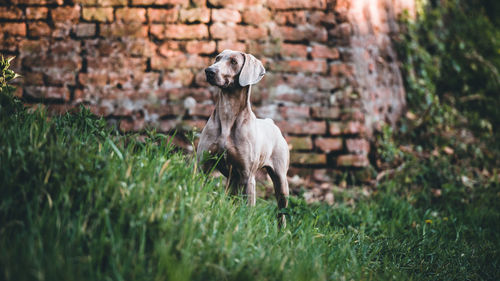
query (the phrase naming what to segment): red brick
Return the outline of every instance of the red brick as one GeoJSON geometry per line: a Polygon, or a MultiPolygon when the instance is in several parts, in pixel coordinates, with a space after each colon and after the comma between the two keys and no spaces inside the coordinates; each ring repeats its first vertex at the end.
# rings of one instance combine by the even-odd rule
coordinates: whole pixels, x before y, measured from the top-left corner
{"type": "Polygon", "coordinates": [[[245,7],[259,5],[265,4],[263,0],[208,0],[208,3],[216,7],[222,7],[234,9],[239,10],[243,10],[245,7]]]}
{"type": "Polygon", "coordinates": [[[302,25],[297,27],[283,26],[279,26],[273,29],[272,30],[272,35],[276,38],[280,38],[284,40],[293,41],[301,41],[305,40],[321,42],[326,42],[328,39],[328,35],[325,28],[320,26],[302,25]]]}
{"type": "Polygon", "coordinates": [[[242,40],[257,40],[265,38],[268,36],[266,28],[262,27],[247,26],[237,25],[236,28],[236,35],[237,39],[242,40]]]}
{"type": "Polygon", "coordinates": [[[108,82],[108,75],[104,73],[93,72],[91,73],[79,73],[78,75],[78,79],[79,83],[83,85],[104,86],[109,83],[108,82]]]}
{"type": "Polygon", "coordinates": [[[161,120],[160,123],[159,128],[158,128],[160,132],[167,133],[174,130],[179,122],[180,121],[174,120],[161,120]]]}
{"type": "Polygon", "coordinates": [[[164,92],[160,94],[160,96],[164,95],[164,98],[170,101],[179,101],[189,96],[194,98],[197,102],[202,102],[207,100],[211,98],[211,95],[209,90],[205,88],[178,88],[174,89],[170,89],[167,91],[161,91],[164,92]]]}
{"type": "Polygon", "coordinates": [[[366,155],[354,155],[348,154],[350,155],[342,155],[337,158],[337,166],[346,167],[365,167],[369,166],[369,161],[366,155]]]}
{"type": "MultiPolygon", "coordinates": [[[[111,106],[93,105],[88,105],[90,106],[86,106],[92,113],[98,116],[106,117],[112,114],[113,113],[113,109],[111,106]]],[[[80,99],[77,99],[77,92],[79,96],[83,91],[79,90],[75,90],[75,101],[76,103],[81,102],[80,99]]]]}
{"type": "Polygon", "coordinates": [[[126,22],[136,22],[134,21],[141,22],[146,22],[146,9],[142,8],[120,8],[115,11],[116,19],[116,20],[120,20],[126,22]]]}
{"type": "MultiPolygon", "coordinates": [[[[159,88],[175,88],[181,86],[188,86],[192,83],[194,76],[194,75],[190,69],[182,69],[174,68],[172,72],[167,72],[164,74],[162,83],[159,88]]],[[[190,58],[195,56],[191,56],[187,58],[189,59],[190,58]]]]}
{"type": "Polygon", "coordinates": [[[151,114],[156,114],[161,117],[172,116],[177,116],[182,115],[185,113],[185,109],[182,105],[178,104],[163,104],[151,103],[153,104],[149,104],[145,105],[145,110],[149,112],[151,114]]]}
{"type": "Polygon", "coordinates": [[[245,52],[246,50],[246,46],[244,43],[228,40],[222,40],[217,42],[217,52],[221,52],[224,50],[229,49],[231,50],[245,52]]]}
{"type": "Polygon", "coordinates": [[[26,24],[24,23],[0,23],[0,30],[10,35],[25,36],[26,36],[26,24]]]}
{"type": "Polygon", "coordinates": [[[271,14],[269,10],[263,7],[259,6],[254,6],[256,7],[251,7],[245,10],[242,15],[242,21],[245,23],[255,25],[260,25],[264,23],[269,22],[271,18],[271,14]]]}
{"type": "Polygon", "coordinates": [[[311,115],[313,118],[324,119],[336,119],[340,117],[340,109],[337,107],[312,107],[311,110],[311,115]]]}
{"type": "Polygon", "coordinates": [[[345,79],[340,77],[326,76],[328,77],[323,76],[319,76],[321,77],[318,77],[318,85],[317,85],[320,90],[324,90],[329,91],[334,89],[339,88],[345,85],[345,79]]]}
{"type": "Polygon", "coordinates": [[[328,13],[323,13],[323,14],[320,19],[320,23],[324,25],[333,26],[337,24],[337,21],[334,13],[332,12],[326,12],[328,13]]]}
{"type": "Polygon", "coordinates": [[[370,143],[365,139],[347,139],[346,141],[346,145],[348,152],[355,154],[359,154],[366,155],[369,153],[370,149],[370,143]]]}
{"type": "Polygon", "coordinates": [[[213,9],[212,12],[212,21],[217,22],[234,22],[236,23],[241,22],[241,15],[239,11],[230,9],[213,9]]]}
{"type": "Polygon", "coordinates": [[[176,22],[178,19],[178,13],[179,13],[177,9],[153,9],[149,8],[147,11],[149,21],[153,23],[169,23],[176,22]]]}
{"type": "Polygon", "coordinates": [[[193,9],[186,9],[180,10],[180,16],[179,18],[181,22],[186,22],[191,23],[195,22],[208,23],[210,20],[210,10],[206,8],[195,8],[193,9]]]}
{"type": "Polygon", "coordinates": [[[46,19],[47,19],[48,15],[48,8],[44,7],[27,7],[26,10],[26,15],[27,19],[35,20],[46,19]]]}
{"type": "Polygon", "coordinates": [[[52,37],[57,38],[63,38],[68,37],[73,27],[73,23],[69,21],[64,21],[62,22],[54,22],[54,28],[52,32],[52,37]]]}
{"type": "Polygon", "coordinates": [[[304,118],[308,118],[310,109],[308,106],[283,106],[278,108],[281,115],[283,118],[287,119],[304,118]]]}
{"type": "Polygon", "coordinates": [[[179,5],[184,7],[189,5],[191,1],[187,0],[132,0],[132,5],[179,5]]]}
{"type": "Polygon", "coordinates": [[[75,21],[79,19],[80,15],[80,6],[76,5],[78,6],[58,7],[51,10],[51,14],[53,21],[75,21]]]}
{"type": "Polygon", "coordinates": [[[186,51],[191,54],[211,54],[215,52],[216,50],[216,42],[214,41],[188,41],[186,45],[186,51]]]}
{"type": "MultiPolygon", "coordinates": [[[[4,35],[1,31],[0,34],[0,53],[7,52],[17,52],[18,48],[21,44],[24,39],[25,38],[10,36],[5,36],[5,38],[4,39],[4,35]]],[[[0,23],[0,27],[1,29],[1,25],[0,23]]]]}
{"type": "Polygon", "coordinates": [[[147,26],[142,24],[139,22],[132,22],[126,23],[120,22],[116,22],[111,24],[100,24],[100,35],[107,37],[127,37],[146,38],[148,35],[148,30],[147,26]]]}
{"type": "Polygon", "coordinates": [[[282,54],[282,51],[281,44],[273,42],[267,41],[261,43],[254,40],[252,40],[247,43],[248,45],[248,52],[254,54],[259,54],[263,56],[269,57],[273,57],[279,54],[282,54]]]}
{"type": "Polygon", "coordinates": [[[123,6],[127,5],[127,0],[74,0],[72,1],[76,4],[81,4],[85,6],[98,6],[102,7],[117,6],[123,6]]]}
{"type": "Polygon", "coordinates": [[[25,95],[32,98],[44,100],[61,100],[68,101],[70,96],[68,89],[67,89],[63,87],[47,87],[33,86],[29,86],[24,88],[24,95],[25,95]]]}
{"type": "Polygon", "coordinates": [[[355,108],[354,106],[349,108],[344,108],[341,112],[341,120],[346,121],[350,121],[348,120],[355,121],[361,121],[361,122],[365,121],[365,117],[363,112],[358,108],[355,108]]]}
{"type": "Polygon", "coordinates": [[[210,85],[206,80],[206,75],[204,69],[201,69],[195,73],[195,77],[194,81],[196,86],[206,88],[210,87],[210,85]]]}
{"type": "Polygon", "coordinates": [[[15,5],[19,4],[30,5],[39,5],[54,4],[61,5],[63,4],[63,0],[13,0],[10,2],[15,5]]]}
{"type": "Polygon", "coordinates": [[[126,42],[125,40],[126,46],[126,52],[132,55],[139,56],[150,57],[154,55],[156,51],[156,45],[152,42],[145,38],[138,38],[134,39],[130,38],[127,38],[126,42]]]}
{"type": "MultiPolygon", "coordinates": [[[[130,73],[130,69],[139,72],[146,70],[146,58],[122,57],[103,57],[87,56],[87,65],[88,71],[108,71],[109,74],[114,74],[114,76],[119,76],[116,78],[120,78],[119,74],[124,73],[130,73]]],[[[130,79],[127,74],[127,76],[123,78],[130,79]]]]}
{"type": "Polygon", "coordinates": [[[51,32],[50,28],[47,23],[43,22],[33,22],[28,24],[29,34],[30,36],[37,37],[46,36],[50,36],[51,32]]]}
{"type": "Polygon", "coordinates": [[[287,135],[286,140],[291,150],[311,150],[313,146],[312,141],[310,137],[302,137],[288,136],[287,135]]]}
{"type": "Polygon", "coordinates": [[[321,25],[326,26],[330,28],[332,28],[337,24],[336,19],[336,18],[333,12],[326,13],[322,11],[311,11],[307,13],[308,22],[309,24],[316,25],[321,25]]]}
{"type": "Polygon", "coordinates": [[[179,42],[173,41],[166,41],[160,46],[158,50],[160,55],[167,57],[174,56],[180,54],[179,49],[180,51],[180,46],[179,42]]]}
{"type": "Polygon", "coordinates": [[[316,147],[317,147],[322,151],[326,153],[328,153],[332,151],[337,151],[342,149],[343,148],[342,139],[340,138],[328,138],[318,137],[320,138],[316,138],[314,142],[316,147]]]}
{"type": "Polygon", "coordinates": [[[307,23],[307,19],[305,11],[289,11],[285,12],[279,12],[275,13],[274,18],[274,22],[279,25],[301,25],[307,23]]]}
{"type": "Polygon", "coordinates": [[[350,121],[346,123],[342,131],[345,134],[360,134],[364,133],[365,129],[364,125],[361,122],[357,121],[350,121]]]}
{"type": "Polygon", "coordinates": [[[74,28],[75,35],[78,37],[91,37],[96,35],[96,24],[92,23],[78,23],[74,28]]]}
{"type": "Polygon", "coordinates": [[[339,122],[328,122],[329,126],[329,133],[334,136],[343,134],[342,133],[343,125],[343,123],[339,122]]]}
{"type": "Polygon", "coordinates": [[[205,0],[192,0],[191,2],[193,7],[202,7],[206,6],[207,1],[205,0]]]}
{"type": "Polygon", "coordinates": [[[150,30],[151,34],[160,39],[202,39],[208,37],[208,31],[207,26],[203,24],[189,25],[182,25],[178,24],[172,25],[159,25],[153,24],[150,30]]]}
{"type": "Polygon", "coordinates": [[[307,122],[289,121],[280,121],[275,124],[285,133],[300,134],[324,134],[326,131],[326,125],[325,121],[311,121],[307,122]]]}
{"type": "Polygon", "coordinates": [[[19,20],[23,19],[23,14],[22,10],[16,7],[0,7],[0,19],[4,19],[19,20]]]}
{"type": "Polygon", "coordinates": [[[195,55],[186,55],[181,52],[176,53],[178,54],[172,54],[169,58],[155,57],[151,58],[151,65],[152,69],[157,70],[172,69],[170,70],[181,68],[193,68],[200,69],[206,67],[208,64],[208,58],[202,57],[195,55]]]}
{"type": "Polygon", "coordinates": [[[305,45],[297,44],[291,44],[283,43],[281,46],[281,54],[286,57],[296,57],[307,58],[308,53],[307,48],[309,48],[305,45]]]}
{"type": "Polygon", "coordinates": [[[224,39],[235,40],[236,38],[236,25],[232,23],[228,23],[226,24],[218,22],[213,24],[210,27],[210,33],[213,39],[224,39]]]}
{"type": "Polygon", "coordinates": [[[55,54],[59,54],[60,57],[68,57],[70,58],[72,62],[79,62],[81,58],[77,58],[81,48],[80,46],[80,42],[75,40],[73,40],[67,39],[69,40],[57,41],[55,42],[51,42],[50,49],[50,53],[55,54]]]}
{"type": "Polygon", "coordinates": [[[105,22],[109,22],[113,21],[113,8],[106,8],[98,7],[100,8],[92,7],[84,7],[82,11],[82,16],[84,20],[91,21],[105,22]]]}
{"type": "Polygon", "coordinates": [[[40,40],[23,40],[19,46],[21,59],[22,58],[29,57],[29,56],[33,56],[33,54],[39,54],[48,52],[49,47],[49,43],[46,39],[42,39],[40,40]]]}
{"type": "Polygon", "coordinates": [[[215,107],[213,104],[196,104],[192,109],[191,107],[188,111],[188,114],[191,116],[195,116],[208,117],[211,115],[215,107]]]}
{"type": "Polygon", "coordinates": [[[352,30],[350,23],[345,22],[347,23],[338,24],[334,29],[329,29],[329,33],[335,40],[334,40],[337,44],[344,45],[348,45],[350,41],[352,30]]]}
{"type": "Polygon", "coordinates": [[[299,73],[303,72],[304,73],[326,73],[327,65],[325,61],[321,60],[315,60],[311,61],[305,60],[290,60],[288,61],[279,61],[275,63],[270,65],[270,69],[274,71],[292,72],[299,73]]]}
{"type": "Polygon", "coordinates": [[[76,71],[78,71],[78,69],[65,69],[65,67],[45,67],[44,69],[44,73],[48,85],[60,86],[67,85],[75,85],[76,83],[76,71]]]}
{"type": "Polygon", "coordinates": [[[25,81],[29,81],[29,84],[32,85],[40,86],[44,85],[43,73],[41,72],[25,72],[27,73],[23,73],[23,76],[25,81]]]}
{"type": "Polygon", "coordinates": [[[354,73],[353,66],[348,64],[342,63],[334,63],[330,64],[330,69],[329,74],[332,76],[345,77],[349,77],[353,76],[354,73]]]}
{"type": "Polygon", "coordinates": [[[28,66],[34,71],[38,71],[43,72],[48,75],[53,75],[55,80],[60,79],[64,73],[68,73],[72,75],[78,71],[81,67],[81,58],[78,56],[70,56],[66,57],[58,56],[38,57],[32,56],[34,57],[27,57],[23,59],[23,66],[28,66]]]}
{"type": "MultiPolygon", "coordinates": [[[[137,118],[139,119],[131,120],[133,121],[122,119],[120,122],[120,129],[124,132],[131,131],[138,132],[144,130],[147,126],[148,125],[143,118],[137,118]]],[[[118,108],[114,113],[113,115],[118,116],[128,116],[126,115],[125,115],[120,112],[120,108],[118,108]]],[[[128,112],[127,111],[123,112],[123,113],[127,114],[128,112]]]]}
{"type": "Polygon", "coordinates": [[[316,164],[326,164],[326,155],[324,154],[312,153],[308,153],[292,152],[290,155],[290,162],[293,164],[311,164],[309,165],[316,164]]]}
{"type": "Polygon", "coordinates": [[[268,6],[273,9],[325,9],[326,7],[326,0],[268,0],[268,6]]]}
{"type": "Polygon", "coordinates": [[[311,54],[313,58],[319,58],[338,59],[339,57],[339,52],[337,48],[334,48],[323,45],[314,45],[312,49],[312,50],[311,54]]]}

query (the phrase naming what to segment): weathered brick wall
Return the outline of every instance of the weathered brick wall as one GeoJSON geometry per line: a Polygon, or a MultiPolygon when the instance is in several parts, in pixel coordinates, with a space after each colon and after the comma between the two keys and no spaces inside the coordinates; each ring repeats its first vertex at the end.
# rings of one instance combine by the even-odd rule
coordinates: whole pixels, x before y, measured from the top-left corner
{"type": "Polygon", "coordinates": [[[4,0],[0,5],[0,53],[18,56],[16,70],[23,75],[18,93],[29,104],[42,103],[57,114],[83,103],[118,125],[122,131],[139,131],[149,126],[167,133],[175,129],[202,128],[213,108],[212,95],[217,90],[206,83],[203,70],[217,53],[225,49],[239,50],[251,53],[262,60],[267,70],[265,78],[254,88],[252,99],[257,116],[273,118],[286,136],[292,151],[290,176],[297,174],[317,182],[329,182],[344,171],[356,171],[369,165],[368,155],[370,151],[369,136],[380,120],[396,121],[404,105],[404,93],[396,60],[388,36],[395,31],[394,17],[402,9],[395,7],[405,0],[243,0],[4,0]]]}

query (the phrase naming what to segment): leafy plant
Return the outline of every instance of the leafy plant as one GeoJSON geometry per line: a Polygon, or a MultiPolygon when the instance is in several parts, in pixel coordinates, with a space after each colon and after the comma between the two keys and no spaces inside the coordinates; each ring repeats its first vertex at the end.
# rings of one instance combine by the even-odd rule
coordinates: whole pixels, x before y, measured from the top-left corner
{"type": "Polygon", "coordinates": [[[402,128],[404,133],[410,133],[414,136],[429,136],[434,130],[449,131],[458,126],[466,126],[482,137],[486,137],[494,135],[500,122],[500,101],[497,96],[500,91],[500,32],[497,15],[500,11],[500,5],[486,0],[449,0],[434,4],[422,5],[416,20],[412,21],[407,17],[403,21],[407,31],[402,33],[399,39],[399,55],[403,62],[402,66],[406,88],[409,108],[418,118],[409,121],[402,128]]]}

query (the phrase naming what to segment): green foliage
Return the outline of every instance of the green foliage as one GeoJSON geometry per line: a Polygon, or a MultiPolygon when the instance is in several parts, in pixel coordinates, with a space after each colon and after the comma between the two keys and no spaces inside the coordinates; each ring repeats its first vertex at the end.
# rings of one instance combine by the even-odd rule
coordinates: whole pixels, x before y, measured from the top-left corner
{"type": "Polygon", "coordinates": [[[334,206],[305,204],[303,200],[293,198],[287,211],[288,227],[280,232],[277,228],[275,202],[259,200],[254,208],[247,207],[244,198],[226,196],[222,182],[196,172],[195,159],[174,151],[168,137],[153,132],[141,143],[135,135],[121,136],[106,128],[105,122],[82,108],[78,114],[48,118],[43,110],[29,112],[21,108],[13,115],[2,107],[0,113],[0,203],[0,279],[5,280],[349,280],[453,280],[473,279],[498,280],[500,276],[499,227],[500,210],[496,201],[500,193],[498,180],[492,181],[477,193],[481,198],[464,203],[459,199],[470,190],[464,190],[446,164],[435,163],[424,170],[408,170],[408,178],[384,182],[372,198],[357,202],[354,206],[341,204],[334,206]],[[429,201],[427,189],[431,189],[434,178],[449,179],[437,205],[429,201]]]}
{"type": "MultiPolygon", "coordinates": [[[[379,168],[385,169],[379,176],[378,182],[383,196],[401,205],[400,198],[413,209],[424,210],[425,224],[412,224],[416,228],[421,227],[427,238],[437,235],[435,240],[431,238],[433,246],[420,244],[417,248],[436,247],[441,250],[426,255],[436,267],[429,267],[435,279],[448,280],[486,279],[491,280],[497,279],[500,257],[494,241],[498,240],[500,185],[499,165],[500,153],[498,128],[500,118],[498,94],[500,90],[500,34],[498,17],[500,6],[497,1],[475,0],[452,0],[448,1],[433,1],[427,5],[421,5],[416,21],[405,20],[403,27],[407,28],[400,36],[398,45],[407,95],[409,110],[398,131],[385,127],[377,139],[378,143],[379,168]],[[471,263],[462,259],[468,253],[474,256],[473,261],[484,267],[484,274],[457,270],[456,263],[466,267],[471,263]],[[448,253],[456,256],[456,261],[447,260],[448,253]],[[462,238],[468,241],[468,246],[463,248],[462,238]],[[469,253],[467,247],[475,248],[469,253]],[[440,228],[447,224],[449,229],[440,228]]],[[[393,215],[395,208],[386,208],[393,215]]],[[[415,265],[410,258],[409,264],[415,265]]],[[[407,242],[412,245],[411,238],[407,242]]]]}
{"type": "Polygon", "coordinates": [[[6,59],[2,56],[0,60],[0,87],[2,90],[6,89],[10,89],[12,88],[7,88],[7,83],[11,82],[11,81],[20,76],[20,75],[16,73],[12,70],[10,68],[10,64],[14,57],[13,57],[6,59]]]}
{"type": "Polygon", "coordinates": [[[409,107],[418,116],[417,120],[402,127],[404,133],[409,131],[415,136],[420,136],[434,130],[448,131],[450,126],[465,125],[481,137],[488,137],[497,132],[500,121],[500,96],[500,31],[498,23],[498,15],[500,11],[500,5],[488,0],[442,0],[439,5],[424,5],[415,22],[406,21],[407,30],[401,35],[399,47],[400,57],[403,61],[403,69],[409,107]]]}
{"type": "Polygon", "coordinates": [[[10,69],[10,62],[15,58],[13,57],[6,59],[1,55],[0,62],[0,110],[4,110],[9,112],[14,113],[22,108],[22,104],[17,99],[13,99],[12,96],[14,92],[15,88],[7,83],[11,82],[11,81],[20,76],[16,73],[10,69]]]}

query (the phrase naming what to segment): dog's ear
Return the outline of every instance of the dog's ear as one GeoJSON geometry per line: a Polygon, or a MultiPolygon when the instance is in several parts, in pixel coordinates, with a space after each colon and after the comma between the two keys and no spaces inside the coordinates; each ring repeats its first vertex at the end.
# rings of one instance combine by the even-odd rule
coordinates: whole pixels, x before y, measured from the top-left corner
{"type": "Polygon", "coordinates": [[[255,84],[259,82],[263,77],[265,73],[265,69],[260,60],[259,60],[250,54],[243,53],[245,60],[244,64],[240,73],[239,80],[239,84],[243,87],[255,84]]]}

